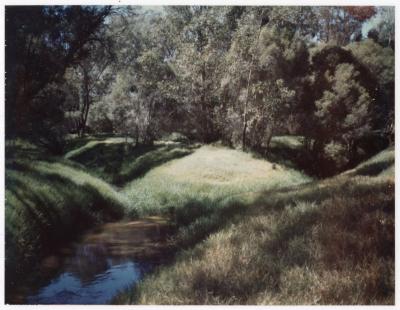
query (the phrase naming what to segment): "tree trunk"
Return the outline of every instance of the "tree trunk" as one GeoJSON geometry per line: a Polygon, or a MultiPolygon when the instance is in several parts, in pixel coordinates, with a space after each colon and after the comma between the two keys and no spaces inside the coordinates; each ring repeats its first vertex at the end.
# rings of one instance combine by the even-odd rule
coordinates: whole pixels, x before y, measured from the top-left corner
{"type": "Polygon", "coordinates": [[[205,63],[203,63],[203,66],[201,72],[202,88],[201,93],[201,97],[200,101],[202,114],[201,116],[202,136],[203,142],[208,143],[209,141],[209,134],[210,136],[209,127],[209,119],[210,115],[208,115],[208,112],[206,100],[205,82],[206,76],[205,63]]]}
{"type": "Polygon", "coordinates": [[[90,101],[88,101],[86,106],[86,110],[84,116],[82,124],[82,130],[81,135],[82,137],[85,133],[86,126],[88,115],[90,105],[90,101]]]}
{"type": "Polygon", "coordinates": [[[135,147],[139,145],[139,128],[137,124],[136,123],[136,128],[135,126],[136,131],[135,142],[135,147]]]}
{"type": "Polygon", "coordinates": [[[270,129],[267,135],[266,142],[266,150],[268,153],[270,149],[270,145],[272,138],[273,134],[273,130],[271,129],[270,129]]]}
{"type": "Polygon", "coordinates": [[[84,78],[83,83],[83,92],[84,90],[83,106],[81,116],[81,120],[79,136],[82,137],[85,133],[85,129],[89,110],[90,104],[90,100],[89,77],[87,72],[84,68],[83,71],[84,78]]]}
{"type": "Polygon", "coordinates": [[[244,103],[243,122],[242,141],[242,150],[245,151],[246,149],[246,140],[247,122],[247,116],[248,100],[250,84],[251,75],[252,71],[253,56],[252,54],[252,58],[250,66],[247,84],[246,96],[245,105],[244,103]]]}
{"type": "MultiPolygon", "coordinates": [[[[252,71],[254,59],[254,53],[252,53],[249,71],[247,82],[246,98],[244,106],[243,121],[242,142],[242,150],[245,151],[247,142],[246,140],[247,122],[248,103],[249,95],[250,84],[252,71]]],[[[258,32],[256,42],[256,46],[258,46],[258,43],[262,27],[262,24],[260,23],[259,31],[258,32]]]]}

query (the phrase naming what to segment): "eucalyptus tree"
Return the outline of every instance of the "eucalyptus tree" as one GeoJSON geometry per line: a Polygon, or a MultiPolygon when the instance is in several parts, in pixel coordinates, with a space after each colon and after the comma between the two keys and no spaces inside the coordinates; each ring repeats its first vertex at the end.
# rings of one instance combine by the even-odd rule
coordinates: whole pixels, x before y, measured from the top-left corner
{"type": "Polygon", "coordinates": [[[219,103],[218,92],[222,71],[221,65],[226,51],[229,47],[229,35],[228,26],[225,22],[226,7],[202,7],[192,6],[184,9],[178,8],[171,8],[166,18],[170,18],[174,22],[177,33],[175,57],[171,59],[171,64],[174,70],[176,77],[175,81],[177,90],[175,98],[178,104],[182,106],[187,118],[192,119],[192,125],[197,137],[204,142],[209,142],[218,138],[215,116],[215,109],[219,103]]]}
{"type": "Polygon", "coordinates": [[[384,47],[372,40],[368,39],[361,42],[355,42],[347,46],[346,49],[350,50],[357,60],[366,67],[371,75],[374,76],[377,81],[379,88],[377,93],[377,97],[373,104],[373,115],[372,124],[374,131],[384,138],[388,139],[390,143],[394,143],[394,88],[395,82],[394,61],[395,61],[393,48],[389,47],[384,47]]]}
{"type": "MultiPolygon", "coordinates": [[[[151,144],[158,135],[163,120],[160,116],[165,111],[164,106],[169,102],[165,98],[166,81],[172,79],[173,74],[166,60],[171,56],[171,45],[161,42],[159,34],[162,33],[162,24],[159,14],[140,14],[135,10],[124,11],[122,15],[118,15],[110,21],[110,31],[112,35],[115,57],[112,64],[113,80],[110,86],[110,92],[99,103],[99,108],[94,111],[102,110],[105,118],[112,121],[114,130],[126,136],[131,136],[136,143],[151,144]]],[[[91,121],[97,118],[90,116],[91,121]]]]}
{"type": "Polygon", "coordinates": [[[394,50],[395,42],[395,7],[384,6],[386,7],[378,7],[376,15],[370,20],[368,24],[371,28],[368,33],[368,37],[385,47],[390,47],[394,50]]]}
{"type": "Polygon", "coordinates": [[[271,22],[271,8],[257,8],[248,11],[241,18],[230,49],[226,59],[227,68],[222,85],[222,93],[232,104],[227,110],[227,120],[229,124],[225,132],[231,135],[230,139],[237,145],[240,140],[243,150],[247,147],[258,148],[264,146],[268,148],[272,137],[282,125],[284,117],[291,112],[298,97],[296,90],[302,80],[296,78],[305,74],[307,70],[308,58],[307,48],[300,36],[293,31],[290,35],[286,27],[278,27],[276,21],[271,22]]]}
{"type": "Polygon", "coordinates": [[[314,156],[319,160],[326,171],[320,170],[321,174],[328,173],[342,169],[360,159],[369,150],[362,147],[362,141],[369,138],[373,132],[374,110],[378,100],[379,92],[379,85],[373,73],[364,65],[349,51],[340,47],[327,45],[313,55],[312,60],[313,84],[312,82],[313,95],[310,99],[310,105],[314,105],[314,115],[308,120],[312,124],[307,135],[314,140],[313,147],[314,156]]]}
{"type": "Polygon", "coordinates": [[[114,60],[113,49],[112,45],[108,42],[107,38],[103,37],[101,42],[92,43],[90,49],[90,55],[84,60],[79,63],[74,69],[75,80],[78,80],[79,84],[78,86],[80,94],[78,124],[77,133],[82,137],[85,133],[90,108],[106,94],[111,81],[113,77],[113,73],[111,69],[111,64],[114,60]]]}

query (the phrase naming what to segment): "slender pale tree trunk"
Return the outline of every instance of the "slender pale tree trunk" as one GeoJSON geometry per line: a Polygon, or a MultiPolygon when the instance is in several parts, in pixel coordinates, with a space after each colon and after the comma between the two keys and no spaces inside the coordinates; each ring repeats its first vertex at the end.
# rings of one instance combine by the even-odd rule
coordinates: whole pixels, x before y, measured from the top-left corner
{"type": "MultiPolygon", "coordinates": [[[[242,141],[242,150],[246,150],[246,145],[247,143],[246,138],[246,134],[248,123],[247,117],[248,109],[249,92],[250,86],[251,77],[253,68],[254,58],[254,53],[252,53],[249,71],[247,82],[246,97],[244,107],[243,120],[242,141]]],[[[256,48],[258,45],[259,39],[261,31],[262,26],[261,22],[260,25],[257,36],[256,43],[256,48]]]]}
{"type": "Polygon", "coordinates": [[[84,135],[89,110],[90,102],[90,97],[89,90],[90,92],[89,85],[89,77],[87,71],[83,68],[83,103],[80,120],[81,118],[79,129],[79,135],[82,136],[84,135]]]}

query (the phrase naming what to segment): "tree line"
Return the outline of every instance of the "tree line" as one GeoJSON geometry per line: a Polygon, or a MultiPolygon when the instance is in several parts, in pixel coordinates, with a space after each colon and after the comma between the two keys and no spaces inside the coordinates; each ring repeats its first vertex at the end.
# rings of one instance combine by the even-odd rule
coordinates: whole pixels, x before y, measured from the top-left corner
{"type": "Polygon", "coordinates": [[[8,6],[6,12],[6,139],[21,137],[45,146],[54,153],[62,153],[67,134],[115,133],[133,138],[136,144],[150,144],[166,133],[181,132],[191,139],[207,143],[219,140],[230,146],[267,153],[273,136],[285,134],[304,136],[304,163],[317,175],[329,174],[349,167],[394,141],[394,9],[390,7],[322,7],[170,6],[158,11],[134,7],[90,6],[8,6]],[[368,33],[361,33],[367,22],[370,26],[368,33]]]}

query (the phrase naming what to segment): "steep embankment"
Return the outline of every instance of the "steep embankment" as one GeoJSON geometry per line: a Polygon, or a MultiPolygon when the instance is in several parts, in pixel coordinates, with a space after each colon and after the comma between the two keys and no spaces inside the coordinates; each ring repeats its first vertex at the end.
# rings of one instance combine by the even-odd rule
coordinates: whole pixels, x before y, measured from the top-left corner
{"type": "Polygon", "coordinates": [[[93,225],[121,218],[128,204],[127,199],[107,183],[86,173],[75,164],[58,159],[52,161],[16,159],[8,162],[6,169],[6,189],[5,193],[6,199],[5,217],[6,229],[6,273],[11,276],[7,283],[11,284],[15,272],[20,270],[22,266],[32,264],[41,253],[49,250],[61,242],[70,240],[83,230],[93,225]]]}
{"type": "MultiPolygon", "coordinates": [[[[182,251],[174,264],[163,268],[147,278],[132,292],[121,295],[116,299],[116,303],[161,304],[394,304],[394,151],[390,149],[381,153],[351,171],[330,179],[269,191],[258,195],[240,216],[232,219],[226,225],[190,250],[182,251]]],[[[209,172],[202,166],[208,160],[204,157],[204,161],[196,160],[197,165],[183,174],[186,182],[190,180],[194,182],[206,180],[209,172]]],[[[162,194],[161,187],[173,188],[172,177],[167,173],[168,167],[172,168],[179,163],[172,163],[153,172],[154,183],[163,171],[166,177],[156,185],[158,196],[162,194]]],[[[221,178],[204,190],[204,196],[211,195],[225,179],[221,178]]],[[[225,161],[213,168],[231,170],[236,168],[225,161]]],[[[255,167],[255,176],[264,174],[261,168],[255,167]]],[[[253,179],[249,177],[246,181],[251,183],[253,179]]],[[[175,167],[170,173],[176,173],[175,167]]]]}

